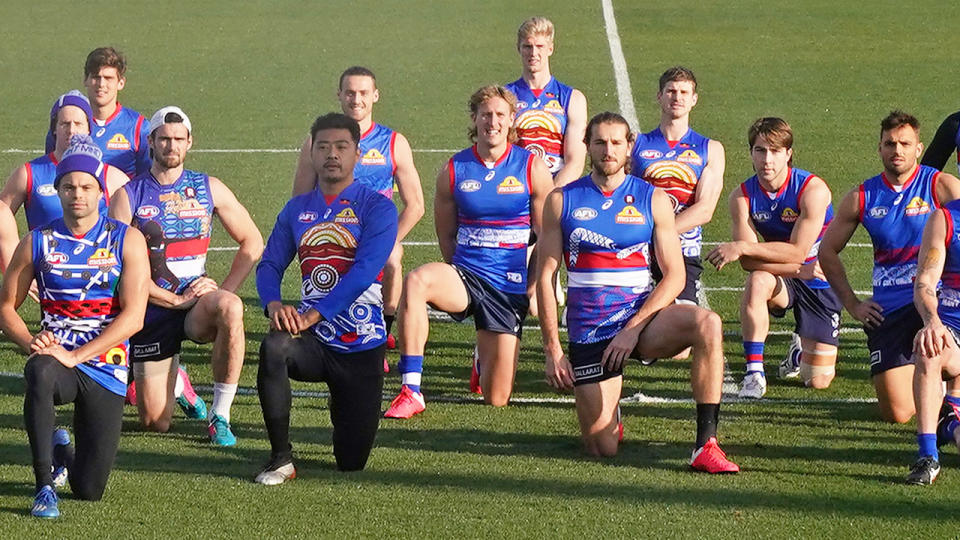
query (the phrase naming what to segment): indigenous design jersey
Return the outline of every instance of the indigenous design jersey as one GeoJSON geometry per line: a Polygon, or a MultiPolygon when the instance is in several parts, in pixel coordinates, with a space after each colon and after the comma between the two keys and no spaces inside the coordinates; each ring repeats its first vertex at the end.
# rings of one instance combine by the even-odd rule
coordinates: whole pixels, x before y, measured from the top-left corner
{"type": "Polygon", "coordinates": [[[517,115],[514,123],[518,137],[517,144],[544,160],[553,176],[564,166],[564,136],[567,124],[568,108],[573,88],[552,78],[544,88],[536,92],[530,89],[523,77],[505,86],[517,97],[517,115]]]}
{"type": "Polygon", "coordinates": [[[560,221],[564,244],[563,251],[568,274],[567,323],[570,342],[584,344],[597,342],[614,337],[642,305],[653,287],[649,263],[654,224],[651,209],[652,196],[656,188],[637,177],[630,175],[611,193],[603,193],[588,175],[563,187],[563,207],[560,221]]]}
{"type": "MultiPolygon", "coordinates": [[[[76,237],[67,228],[61,218],[30,232],[33,244],[32,257],[39,292],[42,315],[41,326],[54,334],[65,349],[73,350],[96,338],[115,318],[120,309],[116,291],[122,270],[122,249],[127,226],[110,218],[101,216],[95,226],[82,237],[76,237]]],[[[76,367],[106,389],[116,394],[125,395],[128,369],[128,341],[123,341],[99,356],[80,363],[76,367]]]]}
{"type": "Polygon", "coordinates": [[[943,206],[946,228],[945,246],[946,250],[946,258],[941,279],[941,287],[939,294],[938,314],[944,324],[960,332],[960,228],[960,199],[948,203],[943,206]]]}
{"type": "MultiPolygon", "coordinates": [[[[58,161],[52,152],[25,163],[27,178],[26,196],[24,206],[27,227],[31,230],[63,216],[62,206],[55,187],[56,169],[58,161]]],[[[99,203],[100,214],[106,216],[109,202],[109,193],[104,193],[99,203]]],[[[103,173],[105,177],[108,169],[104,167],[103,173]]]]}
{"type": "Polygon", "coordinates": [[[393,203],[364,185],[355,182],[328,201],[318,189],[296,197],[289,201],[280,213],[257,269],[256,282],[262,305],[265,309],[270,302],[281,300],[280,285],[285,270],[296,254],[299,258],[301,279],[301,313],[313,308],[324,318],[310,329],[317,337],[332,348],[347,352],[363,351],[385,343],[386,333],[382,312],[381,271],[394,245],[397,229],[397,211],[393,203]]]}
{"type": "Polygon", "coordinates": [[[924,227],[931,213],[941,206],[936,195],[936,182],[940,172],[931,167],[918,165],[912,177],[898,190],[888,181],[883,173],[864,181],[859,187],[859,219],[871,237],[874,248],[874,264],[872,281],[874,301],[880,305],[885,313],[913,303],[913,285],[917,269],[919,251],[924,227]]]}
{"type": "MultiPolygon", "coordinates": [[[[667,141],[659,127],[652,131],[638,136],[631,156],[632,166],[632,174],[642,178],[656,187],[663,189],[673,202],[675,213],[679,213],[694,202],[696,186],[707,163],[709,139],[690,129],[677,141],[667,141]]],[[[698,226],[680,235],[682,252],[685,257],[699,257],[702,249],[702,227],[698,226]]]]}
{"type": "Polygon", "coordinates": [[[205,263],[212,230],[212,219],[215,208],[210,188],[209,178],[206,174],[184,169],[181,175],[172,185],[161,185],[150,172],[140,175],[124,185],[133,215],[133,224],[144,234],[148,248],[152,279],[159,287],[177,294],[182,293],[192,281],[206,274],[205,263]]]}
{"type": "MultiPolygon", "coordinates": [[[[808,171],[791,168],[786,181],[777,192],[772,193],[763,188],[755,174],[740,185],[741,191],[748,200],[750,221],[765,242],[789,242],[796,221],[799,217],[801,196],[811,179],[819,177],[808,171]]],[[[817,261],[820,244],[824,233],[833,218],[833,208],[831,202],[827,207],[823,225],[803,264],[813,264],[817,261]]],[[[819,279],[804,280],[813,289],[829,289],[829,282],[819,279]]]]}
{"type": "Polygon", "coordinates": [[[535,155],[519,147],[509,144],[507,150],[495,163],[487,165],[478,155],[475,147],[464,149],[453,156],[448,163],[450,189],[457,207],[457,228],[456,247],[452,263],[476,274],[502,292],[516,294],[526,294],[526,250],[530,236],[531,169],[535,155]]]}
{"type": "Polygon", "coordinates": [[[360,149],[361,155],[354,168],[354,174],[355,180],[379,192],[389,199],[392,200],[396,167],[394,147],[397,134],[389,128],[379,124],[373,123],[368,131],[362,135],[358,145],[360,149]]]}
{"type": "Polygon", "coordinates": [[[95,126],[91,126],[91,136],[103,152],[103,161],[118,168],[131,178],[149,171],[151,164],[147,139],[149,134],[149,122],[135,110],[124,108],[117,102],[117,108],[111,116],[103,121],[94,119],[95,126]]]}

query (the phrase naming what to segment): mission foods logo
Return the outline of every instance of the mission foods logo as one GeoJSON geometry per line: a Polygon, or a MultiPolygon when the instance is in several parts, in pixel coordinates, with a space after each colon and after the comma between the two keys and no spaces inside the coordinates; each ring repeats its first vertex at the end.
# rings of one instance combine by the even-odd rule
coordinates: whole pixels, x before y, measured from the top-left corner
{"type": "Polygon", "coordinates": [[[906,216],[915,216],[929,213],[930,209],[929,204],[920,197],[919,196],[913,198],[905,208],[904,212],[906,216]]]}
{"type": "Polygon", "coordinates": [[[112,150],[130,150],[130,143],[122,134],[118,133],[111,138],[107,141],[106,145],[107,149],[112,150]]]}
{"type": "Polygon", "coordinates": [[[116,258],[107,248],[98,248],[91,257],[88,258],[87,265],[97,267],[107,267],[114,266],[118,263],[116,258]]]}
{"type": "Polygon", "coordinates": [[[343,209],[336,215],[334,220],[336,223],[351,224],[358,224],[359,220],[352,208],[347,207],[343,209]]]}
{"type": "Polygon", "coordinates": [[[544,111],[557,114],[563,114],[563,108],[557,100],[551,100],[545,104],[543,108],[544,111]]]}
{"type": "Polygon", "coordinates": [[[617,214],[615,219],[616,223],[629,224],[645,224],[646,221],[644,215],[631,205],[626,206],[617,214]]]}
{"type": "Polygon", "coordinates": [[[781,216],[781,220],[785,223],[791,223],[795,222],[798,218],[798,214],[791,208],[787,207],[782,211],[781,216]]]}
{"type": "Polygon", "coordinates": [[[691,150],[685,150],[675,159],[679,162],[695,165],[702,165],[702,159],[695,151],[691,150]]]}
{"type": "Polygon", "coordinates": [[[524,186],[515,176],[508,176],[498,185],[497,192],[499,194],[516,194],[524,192],[524,186]]]}
{"type": "Polygon", "coordinates": [[[365,153],[361,159],[361,165],[386,165],[386,158],[376,149],[370,149],[365,153]]]}

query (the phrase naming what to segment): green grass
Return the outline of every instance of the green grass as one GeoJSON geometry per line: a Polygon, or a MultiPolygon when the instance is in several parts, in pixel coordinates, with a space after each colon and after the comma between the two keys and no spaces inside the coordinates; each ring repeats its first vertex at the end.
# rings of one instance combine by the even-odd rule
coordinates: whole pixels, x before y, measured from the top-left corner
{"type": "MultiPolygon", "coordinates": [[[[256,397],[240,395],[233,410],[237,449],[210,448],[202,424],[181,419],[167,436],[140,432],[128,407],[118,459],[103,503],[64,501],[58,523],[38,523],[26,514],[32,491],[29,450],[22,426],[22,379],[0,376],[0,530],[4,538],[47,536],[364,536],[502,536],[831,537],[956,536],[954,512],[960,502],[960,460],[952,449],[944,453],[944,472],[933,489],[908,488],[900,482],[914,454],[912,427],[879,423],[873,404],[856,401],[872,397],[862,333],[843,334],[837,380],[829,390],[814,392],[772,378],[766,402],[724,405],[720,429],[723,446],[744,469],[739,476],[719,478],[689,473],[686,466],[694,429],[691,403],[624,404],[627,440],[617,458],[599,462],[582,456],[571,403],[517,403],[503,410],[484,408],[466,396],[472,326],[436,323],[432,328],[424,387],[430,404],[426,413],[410,421],[383,423],[367,471],[344,475],[334,470],[326,401],[297,397],[291,427],[301,478],[277,489],[263,489],[250,482],[269,450],[256,397]]],[[[365,64],[377,72],[382,95],[375,118],[407,135],[427,194],[428,211],[409,239],[433,241],[431,205],[434,177],[448,155],[425,150],[466,147],[466,99],[482,83],[515,80],[519,70],[514,44],[515,27],[527,16],[544,12],[558,25],[554,74],[585,92],[592,114],[618,105],[599,1],[540,5],[499,2],[418,2],[246,2],[85,4],[5,3],[0,6],[5,33],[0,70],[8,75],[0,92],[0,150],[40,148],[50,104],[57,94],[80,85],[83,57],[93,47],[111,43],[129,54],[130,68],[122,102],[146,114],[171,102],[182,106],[193,119],[196,148],[296,148],[315,114],[336,109],[335,78],[348,65],[365,64]]],[[[693,115],[694,128],[723,142],[728,153],[724,197],[751,173],[745,146],[745,130],[758,115],[782,115],[795,127],[795,163],[826,178],[837,200],[856,183],[880,170],[876,150],[879,119],[896,106],[918,114],[927,140],[943,117],[957,108],[954,52],[960,48],[955,28],[960,9],[937,2],[744,2],[614,2],[642,129],[656,125],[656,78],[668,65],[687,64],[700,78],[700,101],[693,115]]],[[[216,175],[233,187],[266,236],[289,192],[295,154],[196,154],[189,155],[189,166],[216,175]]],[[[689,396],[687,363],[666,360],[648,368],[629,366],[623,393],[683,399],[689,396]]],[[[539,332],[525,332],[515,395],[521,398],[557,397],[543,382],[539,332]]],[[[266,326],[250,279],[240,293],[246,302],[247,358],[241,386],[255,386],[256,352],[266,326]]],[[[709,293],[727,331],[726,352],[734,373],[741,369],[736,292],[709,293]]],[[[856,289],[869,288],[870,250],[850,247],[844,254],[856,289]]],[[[186,345],[184,361],[196,383],[209,386],[208,348],[186,345]]],[[[741,287],[744,273],[734,267],[703,276],[707,287],[741,287]]],[[[704,237],[715,242],[728,237],[729,219],[723,200],[704,237]]],[[[0,372],[20,372],[24,358],[8,343],[0,343],[0,372]]],[[[406,268],[440,258],[430,246],[407,248],[406,268]]],[[[771,369],[786,350],[786,336],[772,336],[766,348],[771,369]]],[[[224,276],[231,253],[215,252],[209,260],[213,276],[224,276]]],[[[11,171],[32,154],[0,153],[0,171],[11,171]]],[[[36,306],[27,304],[21,312],[35,326],[36,306]]],[[[388,393],[400,386],[393,372],[385,381],[388,393]]],[[[774,322],[772,330],[789,330],[790,320],[774,322]]],[[[213,245],[231,245],[220,229],[213,245]]],[[[297,389],[323,390],[322,385],[296,385],[297,389]]],[[[284,290],[292,298],[296,290],[289,279],[284,290]]]]}

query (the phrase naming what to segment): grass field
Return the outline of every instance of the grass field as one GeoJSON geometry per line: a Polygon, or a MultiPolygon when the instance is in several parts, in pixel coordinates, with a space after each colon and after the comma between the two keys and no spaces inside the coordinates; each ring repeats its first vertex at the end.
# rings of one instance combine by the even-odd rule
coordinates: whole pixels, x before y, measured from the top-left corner
{"type": "MultiPolygon", "coordinates": [[[[205,425],[181,419],[169,435],[148,434],[137,429],[134,409],[128,407],[117,461],[104,501],[94,504],[64,498],[58,522],[42,524],[28,515],[34,486],[22,416],[22,355],[8,342],[0,345],[0,537],[318,536],[537,537],[553,536],[674,537],[956,537],[960,487],[960,458],[947,449],[938,485],[924,489],[901,485],[915,452],[913,425],[891,426],[878,421],[869,381],[864,337],[846,318],[836,381],[829,390],[813,392],[771,376],[767,400],[724,405],[720,429],[723,446],[744,472],[722,479],[687,472],[694,425],[684,361],[628,368],[624,392],[665,399],[624,403],[626,442],[617,458],[599,462],[581,456],[571,396],[557,396],[543,382],[539,332],[532,325],[524,336],[514,405],[501,410],[482,407],[466,394],[473,326],[434,323],[424,373],[428,411],[407,422],[383,422],[368,468],[361,473],[341,474],[334,470],[326,399],[305,396],[295,399],[292,431],[300,479],[272,490],[251,483],[269,450],[256,395],[239,395],[232,414],[238,447],[214,448],[207,443],[205,425]]],[[[514,43],[518,22],[536,13],[550,16],[559,28],[552,72],[585,93],[591,114],[617,107],[618,99],[599,0],[544,4],[500,2],[181,2],[148,4],[5,2],[0,5],[6,44],[0,50],[0,71],[6,74],[0,94],[0,172],[39,155],[51,102],[58,94],[81,85],[83,59],[92,48],[111,43],[129,55],[130,69],[121,102],[148,115],[162,105],[179,104],[192,118],[196,144],[187,166],[216,175],[232,186],[266,236],[289,193],[295,153],[210,150],[294,149],[317,114],[335,109],[336,78],[347,65],[364,64],[376,71],[382,95],[374,118],[404,133],[411,142],[428,201],[427,215],[408,240],[433,242],[431,204],[435,172],[453,150],[466,146],[466,97],[482,83],[514,81],[520,71],[514,43]]],[[[704,2],[613,2],[641,128],[656,125],[656,77],[671,64],[692,67],[702,84],[693,127],[727,146],[724,196],[751,173],[744,140],[748,125],[760,115],[783,115],[795,129],[795,163],[826,178],[837,200],[856,183],[880,170],[876,149],[880,118],[900,106],[920,116],[926,141],[944,116],[956,110],[957,6],[936,2],[704,2]]],[[[741,270],[706,271],[709,302],[724,319],[727,357],[735,374],[742,368],[737,309],[741,270]]],[[[251,278],[240,293],[246,302],[247,360],[240,386],[255,387],[256,351],[266,329],[251,278]]],[[[851,246],[844,254],[856,289],[869,288],[870,250],[851,246]]],[[[209,386],[208,348],[187,345],[183,359],[196,384],[209,386]]],[[[790,321],[776,322],[767,348],[768,374],[786,350],[790,321]]],[[[708,242],[726,239],[730,220],[723,201],[704,235],[708,242]]],[[[408,247],[406,267],[440,259],[435,245],[408,247]]],[[[232,255],[224,250],[211,255],[210,273],[222,278],[232,255]]],[[[400,378],[390,373],[385,392],[396,392],[400,378]]],[[[21,312],[36,325],[36,307],[30,303],[21,312]]],[[[230,246],[222,229],[212,245],[230,246]]],[[[295,385],[295,389],[322,391],[322,386],[295,385]]]]}

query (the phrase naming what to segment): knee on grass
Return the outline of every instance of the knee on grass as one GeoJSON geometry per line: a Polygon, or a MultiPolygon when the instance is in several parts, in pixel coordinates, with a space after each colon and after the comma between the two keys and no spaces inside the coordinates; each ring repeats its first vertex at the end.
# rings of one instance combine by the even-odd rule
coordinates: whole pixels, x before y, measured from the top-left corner
{"type": "Polygon", "coordinates": [[[584,450],[591,456],[601,458],[608,458],[616,456],[619,444],[616,435],[609,435],[605,433],[601,434],[583,435],[584,450]]]}

